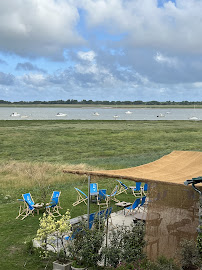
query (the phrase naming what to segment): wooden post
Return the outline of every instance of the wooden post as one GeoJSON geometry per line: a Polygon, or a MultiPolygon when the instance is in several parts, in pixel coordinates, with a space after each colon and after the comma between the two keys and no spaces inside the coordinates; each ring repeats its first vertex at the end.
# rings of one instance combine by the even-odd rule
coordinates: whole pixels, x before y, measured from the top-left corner
{"type": "Polygon", "coordinates": [[[199,201],[199,223],[198,232],[201,233],[202,233],[202,194],[200,194],[199,201]]]}

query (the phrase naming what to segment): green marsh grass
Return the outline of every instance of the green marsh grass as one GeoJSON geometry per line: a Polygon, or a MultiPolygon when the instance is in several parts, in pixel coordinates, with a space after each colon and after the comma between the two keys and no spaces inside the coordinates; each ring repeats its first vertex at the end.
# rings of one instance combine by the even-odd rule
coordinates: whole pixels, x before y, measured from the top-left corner
{"type": "MultiPolygon", "coordinates": [[[[62,173],[62,169],[116,169],[137,166],[153,161],[175,150],[202,151],[202,122],[180,121],[65,121],[61,120],[55,121],[20,121],[12,120],[10,121],[0,121],[0,244],[0,269],[17,270],[28,269],[37,270],[44,269],[44,264],[37,256],[31,254],[25,250],[25,244],[34,238],[39,224],[39,218],[42,214],[28,217],[23,221],[14,219],[17,215],[19,206],[17,199],[22,198],[22,194],[30,191],[36,203],[42,201],[48,202],[54,190],[61,190],[61,213],[65,213],[66,209],[70,209],[72,218],[87,212],[87,207],[83,204],[72,208],[72,204],[76,198],[74,187],[78,187],[87,194],[87,177],[62,173]]],[[[92,181],[98,183],[99,188],[107,188],[108,195],[116,185],[115,179],[101,179],[92,177],[92,181]]],[[[121,194],[119,199],[133,202],[134,198],[131,193],[127,195],[121,194]]],[[[91,203],[91,212],[99,210],[96,204],[91,203]]],[[[127,185],[134,185],[130,181],[122,180],[127,185]]]]}

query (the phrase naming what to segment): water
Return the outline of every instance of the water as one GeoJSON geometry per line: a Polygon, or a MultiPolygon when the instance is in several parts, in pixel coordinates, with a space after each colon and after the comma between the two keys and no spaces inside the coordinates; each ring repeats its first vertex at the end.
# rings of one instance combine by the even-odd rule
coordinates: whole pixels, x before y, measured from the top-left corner
{"type": "Polygon", "coordinates": [[[191,117],[196,116],[199,120],[202,119],[202,109],[196,109],[198,110],[190,109],[158,109],[144,108],[134,109],[112,108],[108,107],[104,108],[89,107],[73,108],[50,107],[46,108],[30,107],[0,107],[0,120],[57,120],[61,119],[66,120],[187,120],[191,117]],[[21,115],[18,116],[12,116],[10,115],[15,112],[21,115]],[[67,114],[65,116],[55,116],[59,113],[67,114]],[[127,115],[127,111],[132,112],[127,115]]]}

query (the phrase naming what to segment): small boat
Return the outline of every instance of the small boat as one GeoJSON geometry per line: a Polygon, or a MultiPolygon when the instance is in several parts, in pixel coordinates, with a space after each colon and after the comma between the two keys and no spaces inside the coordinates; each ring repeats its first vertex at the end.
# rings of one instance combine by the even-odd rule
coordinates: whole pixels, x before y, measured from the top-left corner
{"type": "Polygon", "coordinates": [[[101,115],[97,112],[94,112],[93,114],[94,116],[98,116],[101,115]]]}
{"type": "Polygon", "coordinates": [[[14,112],[9,116],[13,117],[17,117],[21,115],[20,114],[16,112],[14,112]]]}
{"type": "Polygon", "coordinates": [[[120,117],[118,115],[114,115],[114,119],[116,119],[120,117]]]}
{"type": "Polygon", "coordinates": [[[57,115],[55,116],[62,117],[63,117],[67,115],[68,114],[61,113],[57,113],[57,115]]]}
{"type": "Polygon", "coordinates": [[[132,112],[130,111],[126,111],[125,114],[132,114],[132,112]]]}
{"type": "Polygon", "coordinates": [[[194,106],[194,113],[192,117],[188,118],[190,120],[196,121],[200,120],[196,115],[195,117],[196,113],[195,104],[194,106]]]}
{"type": "Polygon", "coordinates": [[[165,117],[165,115],[161,113],[158,115],[156,116],[158,117],[165,117]]]}
{"type": "Polygon", "coordinates": [[[21,118],[28,118],[28,116],[26,115],[22,115],[21,118]]]}
{"type": "Polygon", "coordinates": [[[199,118],[195,116],[193,116],[188,119],[190,120],[194,120],[195,121],[199,120],[199,118]]]}

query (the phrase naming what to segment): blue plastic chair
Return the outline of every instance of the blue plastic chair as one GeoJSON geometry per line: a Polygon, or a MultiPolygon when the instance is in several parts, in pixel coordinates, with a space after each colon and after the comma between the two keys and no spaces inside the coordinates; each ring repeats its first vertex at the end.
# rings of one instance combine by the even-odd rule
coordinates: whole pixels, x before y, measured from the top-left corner
{"type": "Polygon", "coordinates": [[[59,199],[61,192],[57,191],[53,191],[52,197],[51,198],[50,203],[47,204],[46,209],[48,213],[48,214],[52,214],[56,216],[61,216],[61,214],[59,212],[59,208],[61,208],[59,204],[59,199]]]}
{"type": "Polygon", "coordinates": [[[27,194],[22,194],[23,199],[19,199],[17,200],[24,203],[22,207],[22,205],[20,205],[19,213],[17,217],[16,218],[17,220],[20,216],[22,217],[21,220],[25,219],[25,218],[31,214],[34,215],[34,211],[35,209],[34,204],[35,204],[32,198],[30,193],[25,193],[27,194]]]}
{"type": "Polygon", "coordinates": [[[86,201],[88,198],[88,197],[84,192],[77,188],[74,189],[77,191],[77,200],[71,205],[75,206],[83,202],[87,205],[86,201]]]}
{"type": "Polygon", "coordinates": [[[116,180],[119,184],[119,188],[117,194],[118,195],[124,192],[127,194],[128,187],[122,182],[120,180],[116,180]]]}
{"type": "Polygon", "coordinates": [[[125,208],[125,210],[127,210],[129,211],[125,214],[128,215],[126,214],[131,213],[135,211],[136,208],[137,210],[140,203],[140,198],[139,198],[135,200],[131,206],[125,208]]]}

